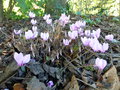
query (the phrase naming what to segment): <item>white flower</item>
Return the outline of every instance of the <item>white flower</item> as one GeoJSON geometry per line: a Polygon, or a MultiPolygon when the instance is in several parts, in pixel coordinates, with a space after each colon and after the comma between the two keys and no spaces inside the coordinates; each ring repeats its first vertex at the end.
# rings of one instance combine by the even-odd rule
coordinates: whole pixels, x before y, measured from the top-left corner
{"type": "Polygon", "coordinates": [[[49,33],[42,33],[42,31],[40,35],[41,37],[44,41],[47,41],[49,37],[49,33]]]}
{"type": "Polygon", "coordinates": [[[30,54],[28,54],[24,56],[23,57],[23,53],[19,53],[15,52],[14,54],[14,58],[18,65],[21,66],[29,62],[30,60],[30,54]]]}
{"type": "Polygon", "coordinates": [[[107,61],[103,59],[97,58],[96,58],[95,62],[95,66],[99,68],[101,70],[103,70],[107,64],[107,61]]]}
{"type": "Polygon", "coordinates": [[[32,19],[31,21],[32,25],[34,25],[38,22],[36,20],[32,19]]]}
{"type": "Polygon", "coordinates": [[[46,20],[50,18],[50,14],[47,15],[46,13],[45,16],[44,15],[43,19],[46,20]]]}
{"type": "Polygon", "coordinates": [[[114,38],[115,37],[111,34],[112,35],[107,35],[106,34],[105,39],[108,40],[112,41],[114,38]]]}
{"type": "Polygon", "coordinates": [[[63,38],[63,43],[65,46],[69,45],[69,44],[71,41],[72,40],[64,39],[63,38]]]}
{"type": "Polygon", "coordinates": [[[30,11],[29,13],[29,17],[32,18],[36,17],[35,16],[35,14],[34,13],[30,11]]]}
{"type": "Polygon", "coordinates": [[[14,33],[17,35],[21,34],[23,32],[20,30],[15,30],[14,28],[14,33]]]}
{"type": "Polygon", "coordinates": [[[70,31],[69,30],[68,35],[71,39],[76,39],[78,36],[78,31],[70,31]]]}
{"type": "Polygon", "coordinates": [[[48,24],[52,24],[52,19],[47,19],[46,22],[48,24]]]}

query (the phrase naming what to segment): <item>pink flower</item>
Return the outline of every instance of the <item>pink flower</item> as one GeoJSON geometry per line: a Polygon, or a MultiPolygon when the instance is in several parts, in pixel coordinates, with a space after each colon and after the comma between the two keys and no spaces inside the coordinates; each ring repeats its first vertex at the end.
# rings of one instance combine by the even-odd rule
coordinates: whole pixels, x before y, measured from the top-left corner
{"type": "Polygon", "coordinates": [[[78,30],[78,29],[75,24],[71,24],[73,25],[70,25],[70,30],[73,31],[78,30]]]}
{"type": "Polygon", "coordinates": [[[93,50],[93,51],[98,52],[99,51],[104,53],[104,52],[108,50],[109,46],[108,43],[105,43],[101,44],[98,40],[97,38],[93,38],[92,40],[91,38],[89,45],[93,50]]]}
{"type": "Polygon", "coordinates": [[[14,58],[18,65],[21,66],[29,62],[30,60],[30,54],[28,54],[24,56],[23,57],[23,53],[19,53],[15,52],[14,54],[14,58]]]}
{"type": "Polygon", "coordinates": [[[112,35],[107,35],[106,34],[105,39],[108,40],[112,41],[114,38],[115,37],[111,34],[112,35]]]}
{"type": "Polygon", "coordinates": [[[36,20],[32,19],[31,21],[32,25],[34,25],[38,22],[36,20]]]}
{"type": "Polygon", "coordinates": [[[50,18],[50,14],[47,15],[46,13],[45,16],[44,15],[43,19],[46,20],[50,18]]]}
{"type": "Polygon", "coordinates": [[[52,24],[52,19],[47,19],[46,22],[48,24],[52,24]]]}
{"type": "Polygon", "coordinates": [[[86,23],[85,21],[76,21],[75,25],[78,29],[82,27],[85,27],[86,23]]]}
{"type": "Polygon", "coordinates": [[[110,48],[109,47],[108,43],[103,43],[102,47],[100,51],[104,53],[106,51],[110,48]]]}
{"type": "Polygon", "coordinates": [[[84,35],[83,29],[81,28],[79,28],[78,30],[78,34],[81,36],[84,35]]]}
{"type": "Polygon", "coordinates": [[[47,41],[49,37],[49,33],[42,33],[42,31],[40,35],[41,37],[44,41],[47,41]]]}
{"type": "Polygon", "coordinates": [[[89,46],[89,44],[91,40],[90,38],[84,37],[85,38],[81,37],[81,40],[84,46],[89,46]]]}
{"type": "Polygon", "coordinates": [[[29,31],[25,32],[25,38],[28,39],[32,39],[37,37],[38,36],[38,32],[36,31],[32,32],[32,30],[27,30],[29,31]]]}
{"type": "Polygon", "coordinates": [[[104,52],[108,50],[109,46],[108,43],[105,43],[101,44],[98,40],[97,38],[88,38],[86,37],[82,38],[81,36],[81,40],[84,46],[88,46],[91,47],[94,52],[99,52],[99,51],[104,53],[104,52]]]}
{"type": "Polygon", "coordinates": [[[32,29],[35,33],[37,30],[37,26],[32,26],[32,29]]]}
{"type": "Polygon", "coordinates": [[[91,48],[92,48],[94,52],[97,52],[101,50],[101,46],[103,46],[99,43],[95,43],[91,48]]]}
{"type": "Polygon", "coordinates": [[[88,38],[91,34],[90,30],[86,30],[84,34],[85,34],[88,38]]]}
{"type": "Polygon", "coordinates": [[[107,64],[106,60],[100,59],[101,58],[96,58],[95,62],[95,66],[99,68],[101,70],[103,70],[107,64]]]}
{"type": "Polygon", "coordinates": [[[47,84],[47,86],[52,87],[54,85],[53,81],[49,81],[47,84]]]}
{"type": "Polygon", "coordinates": [[[100,36],[101,30],[99,29],[95,30],[97,31],[94,30],[92,31],[91,36],[95,38],[99,38],[100,36]]]}
{"type": "Polygon", "coordinates": [[[97,52],[101,50],[102,46],[98,40],[97,38],[91,38],[89,45],[93,50],[93,51],[97,52]]]}
{"type": "Polygon", "coordinates": [[[63,43],[65,46],[69,45],[69,44],[71,41],[72,40],[64,39],[63,38],[63,43]]]}
{"type": "Polygon", "coordinates": [[[17,35],[21,34],[23,32],[20,30],[15,30],[14,28],[14,33],[17,35]]]}
{"type": "Polygon", "coordinates": [[[31,38],[36,38],[38,35],[38,31],[33,31],[33,37],[31,38]]]}
{"type": "Polygon", "coordinates": [[[77,30],[85,26],[86,24],[86,22],[84,21],[76,21],[74,24],[70,25],[70,30],[72,31],[77,30]]]}
{"type": "Polygon", "coordinates": [[[70,20],[70,15],[68,16],[65,15],[65,12],[63,15],[62,13],[59,19],[59,21],[60,25],[64,27],[66,24],[70,22],[69,18],[70,20]]]}
{"type": "Polygon", "coordinates": [[[27,30],[29,31],[25,32],[25,38],[27,39],[31,39],[33,36],[33,32],[31,30],[27,30]]]}
{"type": "Polygon", "coordinates": [[[35,16],[35,14],[34,13],[30,11],[29,13],[29,17],[32,18],[36,17],[35,16]]]}
{"type": "Polygon", "coordinates": [[[42,18],[47,21],[45,22],[48,24],[52,24],[52,19],[50,19],[50,14],[46,15],[45,13],[45,16],[42,18]]]}
{"type": "Polygon", "coordinates": [[[78,36],[78,31],[70,31],[69,30],[68,35],[71,39],[76,39],[78,36]]]}

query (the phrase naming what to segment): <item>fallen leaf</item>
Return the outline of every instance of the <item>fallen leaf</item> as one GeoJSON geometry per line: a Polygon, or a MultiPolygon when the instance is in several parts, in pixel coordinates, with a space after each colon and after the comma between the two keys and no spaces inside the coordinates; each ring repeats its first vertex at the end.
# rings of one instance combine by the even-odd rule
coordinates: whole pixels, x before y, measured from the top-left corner
{"type": "Polygon", "coordinates": [[[76,77],[73,75],[71,80],[66,86],[63,90],[79,90],[79,87],[76,77]]]}
{"type": "MultiPolygon", "coordinates": [[[[16,63],[17,62],[13,61],[9,64],[7,64],[9,65],[5,68],[4,73],[1,74],[0,79],[0,84],[6,80],[8,78],[12,76],[10,75],[13,75],[15,71],[16,71],[20,68],[19,67],[16,63]]],[[[11,61],[11,58],[10,59],[11,61]]]]}
{"type": "Polygon", "coordinates": [[[30,82],[27,83],[27,90],[47,90],[47,88],[44,83],[40,82],[39,81],[36,77],[33,77],[30,82]]]}
{"type": "Polygon", "coordinates": [[[40,73],[44,73],[44,71],[42,67],[42,65],[37,62],[33,64],[32,62],[28,67],[32,73],[35,73],[33,74],[38,75],[40,73]]]}
{"type": "Polygon", "coordinates": [[[96,89],[99,90],[120,90],[120,84],[119,79],[117,74],[117,70],[116,70],[115,66],[112,66],[103,76],[103,83],[104,81],[102,88],[96,89]],[[107,87],[107,88],[106,89],[106,87],[107,87]]]}
{"type": "Polygon", "coordinates": [[[50,75],[55,78],[55,76],[58,80],[59,79],[61,74],[62,74],[60,69],[55,67],[48,66],[47,64],[43,64],[43,67],[46,72],[50,75]]]}
{"type": "Polygon", "coordinates": [[[15,83],[13,87],[13,90],[25,90],[24,87],[24,85],[20,83],[15,83]]]}

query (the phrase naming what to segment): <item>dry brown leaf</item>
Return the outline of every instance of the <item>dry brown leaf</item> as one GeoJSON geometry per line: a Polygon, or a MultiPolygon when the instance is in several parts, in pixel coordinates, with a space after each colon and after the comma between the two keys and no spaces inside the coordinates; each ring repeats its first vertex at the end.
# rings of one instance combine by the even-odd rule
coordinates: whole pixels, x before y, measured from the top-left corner
{"type": "Polygon", "coordinates": [[[73,75],[71,80],[66,86],[63,90],[79,90],[79,87],[76,77],[73,75]]]}
{"type": "Polygon", "coordinates": [[[13,87],[13,90],[25,90],[24,87],[24,85],[20,83],[15,83],[13,87]]]}
{"type": "Polygon", "coordinates": [[[103,81],[107,83],[112,84],[110,85],[112,86],[107,89],[101,88],[96,90],[120,90],[120,84],[119,79],[117,74],[117,70],[116,70],[115,66],[112,66],[103,76],[103,81]]]}

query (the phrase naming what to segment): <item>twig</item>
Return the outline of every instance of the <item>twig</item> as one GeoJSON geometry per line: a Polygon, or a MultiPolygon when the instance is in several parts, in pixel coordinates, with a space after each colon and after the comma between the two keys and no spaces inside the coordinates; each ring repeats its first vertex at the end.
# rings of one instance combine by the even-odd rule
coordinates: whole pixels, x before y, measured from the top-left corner
{"type": "Polygon", "coordinates": [[[17,72],[14,73],[14,74],[9,77],[5,80],[0,83],[1,86],[4,84],[16,74],[17,72]]]}
{"type": "Polygon", "coordinates": [[[0,29],[1,34],[2,33],[9,38],[13,38],[9,36],[4,32],[0,29]]]}
{"type": "Polygon", "coordinates": [[[77,79],[77,80],[93,88],[95,89],[97,88],[84,81],[78,78],[77,79]]]}
{"type": "Polygon", "coordinates": [[[10,78],[17,79],[24,79],[22,80],[27,79],[28,79],[28,80],[32,78],[28,78],[16,77],[12,77],[10,78]]]}

